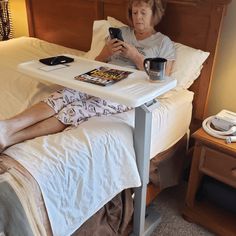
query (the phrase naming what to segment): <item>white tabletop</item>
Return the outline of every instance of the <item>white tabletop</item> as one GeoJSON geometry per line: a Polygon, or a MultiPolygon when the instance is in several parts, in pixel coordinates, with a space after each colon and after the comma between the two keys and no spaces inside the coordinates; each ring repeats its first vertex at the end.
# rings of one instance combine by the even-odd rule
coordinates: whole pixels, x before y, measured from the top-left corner
{"type": "Polygon", "coordinates": [[[23,73],[40,80],[49,82],[78,90],[85,93],[132,107],[137,107],[163,94],[176,86],[176,80],[169,77],[166,78],[164,82],[154,83],[149,81],[146,73],[142,71],[120,67],[115,65],[104,63],[66,54],[66,56],[73,57],[75,61],[66,65],[51,66],[47,66],[36,60],[25,62],[18,65],[18,69],[23,73]],[[103,65],[113,68],[132,71],[134,72],[127,78],[114,84],[105,87],[81,81],[75,80],[74,77],[103,65]]]}

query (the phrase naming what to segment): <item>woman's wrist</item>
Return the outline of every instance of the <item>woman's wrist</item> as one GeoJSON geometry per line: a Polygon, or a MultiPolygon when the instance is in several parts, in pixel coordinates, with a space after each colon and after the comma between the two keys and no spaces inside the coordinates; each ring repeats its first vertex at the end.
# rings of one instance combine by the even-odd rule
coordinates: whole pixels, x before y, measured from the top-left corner
{"type": "Polygon", "coordinates": [[[102,55],[100,53],[99,55],[95,57],[96,62],[97,61],[104,62],[108,62],[108,59],[102,55]]]}
{"type": "Polygon", "coordinates": [[[138,69],[141,70],[143,70],[144,69],[143,64],[144,60],[144,56],[142,54],[138,53],[138,55],[134,57],[133,61],[138,69]]]}
{"type": "Polygon", "coordinates": [[[103,62],[108,62],[111,55],[110,54],[108,50],[104,47],[97,57],[96,56],[95,60],[103,62]]]}

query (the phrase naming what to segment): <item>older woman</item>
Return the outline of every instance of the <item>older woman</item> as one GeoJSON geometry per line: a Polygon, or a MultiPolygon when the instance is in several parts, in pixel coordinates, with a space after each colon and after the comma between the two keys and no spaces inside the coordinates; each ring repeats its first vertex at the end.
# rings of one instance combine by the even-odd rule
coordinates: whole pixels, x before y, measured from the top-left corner
{"type": "MultiPolygon", "coordinates": [[[[76,126],[91,117],[96,116],[101,116],[120,112],[124,112],[132,108],[95,97],[89,95],[72,89],[65,88],[57,91],[44,100],[12,118],[4,121],[0,121],[0,152],[9,146],[30,139],[40,136],[59,132],[71,125],[76,126]]],[[[155,31],[154,27],[162,18],[164,11],[160,0],[129,0],[128,15],[130,23],[130,27],[121,27],[124,42],[114,39],[108,41],[95,60],[117,64],[123,66],[131,66],[139,69],[143,69],[143,62],[146,57],[163,57],[167,59],[166,74],[170,74],[172,63],[175,58],[175,52],[174,47],[170,39],[159,32],[155,31]]]]}
{"type": "Polygon", "coordinates": [[[107,62],[124,66],[128,66],[135,67],[138,69],[143,69],[143,62],[146,57],[162,57],[167,59],[166,72],[167,76],[170,74],[173,62],[175,59],[175,50],[172,41],[166,36],[156,31],[154,27],[159,23],[164,13],[164,10],[161,3],[161,0],[130,0],[128,7],[128,16],[130,24],[130,27],[121,27],[123,37],[125,42],[119,41],[115,39],[108,41],[107,43],[101,52],[97,57],[96,60],[107,62]]]}

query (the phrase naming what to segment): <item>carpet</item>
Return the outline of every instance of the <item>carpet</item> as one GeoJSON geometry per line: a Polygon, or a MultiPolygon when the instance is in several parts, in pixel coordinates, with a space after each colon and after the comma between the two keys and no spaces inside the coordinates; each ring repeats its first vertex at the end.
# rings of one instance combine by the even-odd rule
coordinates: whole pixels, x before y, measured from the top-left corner
{"type": "Polygon", "coordinates": [[[187,185],[186,183],[181,184],[181,185],[164,190],[157,198],[154,202],[155,207],[162,217],[161,222],[150,236],[207,236],[211,236],[215,235],[198,225],[184,220],[181,215],[183,210],[187,185]]]}

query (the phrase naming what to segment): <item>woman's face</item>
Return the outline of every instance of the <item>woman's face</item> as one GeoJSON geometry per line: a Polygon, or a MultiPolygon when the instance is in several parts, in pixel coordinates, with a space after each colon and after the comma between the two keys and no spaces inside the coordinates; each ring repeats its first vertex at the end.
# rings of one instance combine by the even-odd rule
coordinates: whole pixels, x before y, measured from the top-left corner
{"type": "Polygon", "coordinates": [[[150,7],[147,3],[143,2],[140,3],[134,2],[132,6],[132,18],[134,29],[139,32],[143,32],[146,31],[151,30],[153,29],[152,20],[152,11],[150,7]]]}

